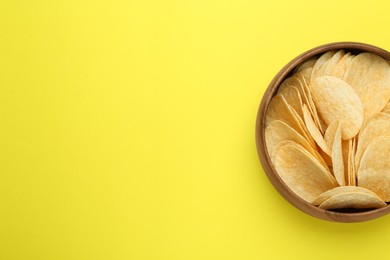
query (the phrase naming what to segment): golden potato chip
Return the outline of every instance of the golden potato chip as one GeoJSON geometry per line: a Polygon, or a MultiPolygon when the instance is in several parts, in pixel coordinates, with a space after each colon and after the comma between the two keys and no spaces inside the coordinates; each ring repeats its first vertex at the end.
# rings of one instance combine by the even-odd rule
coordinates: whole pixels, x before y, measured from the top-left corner
{"type": "Polygon", "coordinates": [[[347,140],[349,141],[343,141],[342,145],[343,153],[344,166],[345,170],[346,181],[346,185],[352,186],[356,186],[356,177],[355,172],[354,161],[355,141],[354,143],[355,138],[351,139],[347,140]]]}
{"type": "Polygon", "coordinates": [[[289,106],[284,97],[280,95],[275,95],[272,99],[269,104],[266,116],[266,126],[267,126],[274,120],[280,120],[286,123],[296,130],[302,135],[304,135],[304,132],[299,123],[296,119],[292,111],[291,110],[291,106],[289,106]]]}
{"type": "Polygon", "coordinates": [[[344,166],[342,149],[341,128],[340,124],[339,123],[335,134],[335,135],[332,147],[332,152],[331,154],[333,166],[333,172],[336,179],[339,185],[343,186],[347,184],[346,183],[344,171],[344,166]]]}
{"type": "Polygon", "coordinates": [[[330,156],[331,156],[331,151],[330,149],[325,142],[325,141],[321,133],[317,127],[313,120],[306,104],[305,103],[303,107],[304,121],[308,130],[310,134],[313,138],[317,144],[324,152],[330,156]]]}
{"type": "Polygon", "coordinates": [[[357,145],[357,149],[355,157],[355,165],[357,169],[361,159],[365,150],[370,143],[375,139],[382,136],[390,136],[390,117],[386,114],[381,113],[377,113],[376,116],[370,118],[368,121],[366,126],[359,136],[359,141],[357,145]]]}
{"type": "Polygon", "coordinates": [[[370,143],[365,150],[361,159],[360,164],[357,175],[358,181],[358,185],[362,187],[366,188],[372,191],[377,194],[380,198],[386,202],[390,202],[390,137],[378,137],[370,143]]]}
{"type": "Polygon", "coordinates": [[[317,59],[310,59],[308,60],[299,66],[297,68],[295,71],[297,73],[309,68],[313,68],[314,64],[316,63],[317,59]]]}
{"type": "MultiPolygon", "coordinates": [[[[314,65],[312,70],[311,81],[315,80],[318,76],[322,76],[323,73],[326,67],[326,63],[330,58],[331,60],[332,56],[337,52],[333,50],[331,50],[321,55],[318,59],[314,65]]],[[[311,82],[310,83],[311,85],[311,82]]]]}
{"type": "MultiPolygon", "coordinates": [[[[291,77],[290,77],[283,81],[280,87],[279,86],[278,94],[282,93],[287,89],[293,86],[297,88],[300,94],[302,100],[302,104],[307,104],[310,111],[317,125],[317,119],[318,117],[314,103],[311,96],[310,91],[303,76],[299,74],[296,75],[291,77]]],[[[319,128],[322,133],[322,130],[319,126],[319,128]]]]}
{"type": "Polygon", "coordinates": [[[301,119],[296,111],[290,106],[290,109],[295,120],[297,121],[301,128],[303,132],[303,136],[307,139],[314,148],[315,146],[315,142],[311,135],[310,134],[307,128],[307,127],[303,121],[303,119],[301,119]]]}
{"type": "Polygon", "coordinates": [[[309,68],[306,68],[300,71],[295,73],[294,75],[295,77],[299,77],[304,78],[306,82],[310,82],[311,78],[312,71],[312,67],[307,67],[309,68]]]}
{"type": "MultiPolygon", "coordinates": [[[[344,164],[344,175],[346,179],[347,183],[345,184],[349,185],[349,179],[350,173],[349,175],[350,167],[349,162],[350,162],[349,158],[350,154],[350,141],[351,139],[347,140],[343,140],[342,143],[343,162],[344,164]]],[[[352,148],[352,145],[351,146],[352,148]]]]}
{"type": "Polygon", "coordinates": [[[362,101],[364,112],[364,118],[367,118],[373,114],[381,111],[389,101],[390,95],[390,66],[384,59],[374,54],[368,53],[359,53],[352,61],[347,70],[343,79],[354,89],[362,101]]]}
{"type": "MultiPolygon", "coordinates": [[[[298,144],[294,141],[288,140],[283,140],[276,143],[276,145],[275,145],[272,143],[270,143],[270,150],[268,150],[269,154],[271,160],[274,166],[275,166],[275,161],[276,151],[277,151],[283,147],[287,145],[294,145],[298,144]]],[[[268,149],[268,147],[266,148],[268,149]]]]}
{"type": "Polygon", "coordinates": [[[333,196],[323,202],[319,207],[323,209],[341,209],[345,208],[364,209],[368,209],[385,207],[387,204],[376,196],[371,194],[359,192],[347,192],[345,193],[340,193],[333,196]]]}
{"type": "Polygon", "coordinates": [[[350,140],[350,145],[351,149],[349,151],[349,163],[348,161],[349,169],[348,176],[349,182],[348,180],[348,185],[352,186],[356,186],[356,177],[355,164],[355,159],[356,141],[356,137],[355,137],[351,139],[350,140]]]}
{"type": "MultiPolygon", "coordinates": [[[[315,143],[310,135],[303,120],[291,105],[287,103],[287,102],[283,95],[277,94],[270,102],[268,108],[266,116],[266,127],[274,120],[280,120],[285,122],[291,126],[296,130],[303,136],[315,147],[315,143]]],[[[286,87],[282,93],[287,89],[286,87]]]]}
{"type": "Polygon", "coordinates": [[[330,149],[333,145],[334,139],[336,135],[337,130],[339,126],[339,122],[337,121],[333,121],[328,127],[325,132],[324,137],[325,142],[330,149]]]}
{"type": "MultiPolygon", "coordinates": [[[[324,137],[325,142],[327,146],[331,150],[333,145],[334,137],[335,137],[338,124],[338,122],[333,122],[335,123],[330,124],[328,128],[326,129],[324,137]]],[[[320,150],[319,152],[328,166],[331,166],[333,169],[332,157],[328,155],[324,152],[320,150]]]]}
{"type": "Polygon", "coordinates": [[[390,120],[390,114],[382,112],[379,112],[374,114],[368,118],[364,120],[358,135],[360,139],[361,134],[364,132],[364,131],[368,123],[374,120],[390,120]]]}
{"type": "Polygon", "coordinates": [[[325,68],[323,74],[323,76],[335,76],[335,74],[337,67],[338,62],[340,61],[345,54],[345,51],[343,50],[338,50],[326,63],[325,68]]]}
{"type": "Polygon", "coordinates": [[[322,134],[324,133],[324,129],[322,127],[322,123],[321,125],[320,121],[316,107],[313,100],[311,92],[307,83],[305,79],[301,77],[297,76],[298,80],[301,84],[302,88],[306,94],[308,103],[306,103],[310,112],[313,117],[315,123],[322,134]]]}
{"type": "Polygon", "coordinates": [[[335,76],[340,78],[343,79],[344,75],[353,59],[354,59],[355,55],[350,54],[352,53],[348,53],[343,56],[343,57],[338,63],[336,66],[335,72],[334,75],[335,76]]]}
{"type": "Polygon", "coordinates": [[[283,96],[288,104],[292,106],[299,116],[303,119],[303,115],[302,106],[303,106],[301,96],[297,88],[292,85],[289,85],[279,92],[278,93],[278,94],[283,96]]]}
{"type": "Polygon", "coordinates": [[[334,196],[335,195],[343,193],[357,192],[370,194],[374,196],[378,196],[375,193],[365,188],[356,186],[339,186],[341,187],[336,187],[323,193],[312,202],[313,205],[317,206],[321,204],[328,199],[334,196]]]}
{"type": "Polygon", "coordinates": [[[342,136],[343,140],[349,139],[355,136],[359,131],[363,121],[363,107],[360,99],[352,88],[345,81],[333,76],[324,76],[318,78],[310,85],[313,98],[319,113],[327,125],[334,121],[339,121],[341,125],[342,136]]]}
{"type": "Polygon", "coordinates": [[[312,155],[301,146],[297,144],[287,144],[275,151],[275,161],[274,165],[277,172],[285,184],[296,194],[303,199],[310,203],[312,201],[324,192],[337,186],[337,183],[331,173],[324,168],[313,155],[312,155]]]}
{"type": "Polygon", "coordinates": [[[303,94],[299,88],[299,83],[297,77],[293,76],[289,77],[282,82],[278,89],[278,94],[284,90],[284,89],[289,87],[292,86],[297,87],[300,92],[302,100],[305,101],[303,95],[301,94],[303,94]]]}
{"type": "Polygon", "coordinates": [[[278,144],[284,141],[292,141],[302,146],[314,156],[324,167],[328,169],[326,164],[321,156],[306,139],[302,136],[295,130],[285,123],[279,120],[274,120],[265,130],[266,145],[271,159],[273,161],[276,148],[278,144]]]}
{"type": "Polygon", "coordinates": [[[284,89],[288,88],[292,86],[297,88],[300,94],[302,101],[304,104],[308,104],[308,101],[307,96],[305,90],[304,90],[301,82],[298,78],[298,76],[301,77],[299,74],[297,75],[293,75],[293,76],[286,79],[282,82],[278,90],[278,94],[284,91],[284,89]]]}

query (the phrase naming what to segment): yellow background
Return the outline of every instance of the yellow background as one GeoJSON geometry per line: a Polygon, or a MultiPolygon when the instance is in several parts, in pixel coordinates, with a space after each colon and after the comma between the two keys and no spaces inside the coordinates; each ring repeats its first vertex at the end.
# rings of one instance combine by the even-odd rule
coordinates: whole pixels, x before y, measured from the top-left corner
{"type": "Polygon", "coordinates": [[[384,259],[389,253],[390,215],[370,222],[351,224],[330,223],[305,215],[286,202],[274,189],[264,174],[257,157],[254,139],[255,118],[262,95],[272,78],[288,61],[312,47],[335,41],[362,41],[390,50],[389,23],[390,1],[253,1],[245,0],[223,1],[198,0],[188,1],[119,1],[66,0],[60,1],[2,1],[0,5],[0,259],[94,259],[318,259],[384,259]]]}

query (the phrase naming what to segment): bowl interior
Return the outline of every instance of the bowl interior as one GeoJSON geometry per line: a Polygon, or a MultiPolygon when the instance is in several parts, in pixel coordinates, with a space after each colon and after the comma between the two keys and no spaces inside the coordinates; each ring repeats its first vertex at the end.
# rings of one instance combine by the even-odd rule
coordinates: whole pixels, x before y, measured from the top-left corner
{"type": "Polygon", "coordinates": [[[317,57],[330,50],[337,50],[342,49],[353,54],[357,54],[363,52],[367,52],[374,53],[390,62],[390,53],[378,47],[362,43],[352,42],[338,42],[324,45],[314,48],[300,55],[287,64],[272,80],[264,94],[258,110],[256,125],[256,143],[259,158],[266,174],[273,185],[285,199],[297,208],[306,213],[315,217],[329,221],[344,222],[357,222],[370,220],[384,215],[390,212],[390,205],[382,208],[369,210],[356,210],[352,209],[338,210],[324,210],[310,204],[302,199],[290,190],[284,183],[274,168],[268,153],[265,142],[265,118],[269,102],[276,93],[281,83],[292,74],[295,68],[309,59],[317,57]]]}

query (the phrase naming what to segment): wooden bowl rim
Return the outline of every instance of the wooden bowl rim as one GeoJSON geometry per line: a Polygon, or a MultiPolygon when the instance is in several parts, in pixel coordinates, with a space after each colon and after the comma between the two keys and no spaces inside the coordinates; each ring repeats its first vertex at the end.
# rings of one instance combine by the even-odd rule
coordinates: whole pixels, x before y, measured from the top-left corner
{"type": "Polygon", "coordinates": [[[287,187],[278,175],[271,162],[269,156],[265,143],[265,117],[268,105],[271,99],[276,93],[283,80],[299,65],[313,57],[330,50],[344,49],[359,52],[368,52],[376,54],[389,61],[390,61],[390,53],[383,49],[369,44],[357,42],[333,42],[313,48],[303,53],[292,60],[280,70],[270,83],[262,98],[257,114],[255,134],[258,156],[265,172],[268,178],[281,195],[294,206],[305,213],[317,218],[329,221],[342,222],[360,222],[374,219],[389,213],[390,211],[390,204],[385,207],[362,212],[346,213],[324,210],[310,204],[298,196],[287,187]]]}

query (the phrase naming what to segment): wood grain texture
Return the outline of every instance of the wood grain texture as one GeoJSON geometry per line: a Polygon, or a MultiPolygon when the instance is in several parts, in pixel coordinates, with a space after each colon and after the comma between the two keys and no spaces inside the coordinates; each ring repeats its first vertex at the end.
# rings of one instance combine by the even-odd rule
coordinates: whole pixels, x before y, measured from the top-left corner
{"type": "Polygon", "coordinates": [[[353,42],[337,42],[320,46],[312,49],[300,55],[287,64],[272,80],[263,96],[258,110],[255,133],[256,143],[259,158],[263,167],[265,173],[273,185],[284,198],[297,208],[310,215],[325,220],[339,222],[357,222],[366,221],[380,217],[390,212],[390,205],[383,208],[365,211],[355,211],[338,212],[321,209],[306,202],[291,191],[284,183],[275,170],[271,162],[265,143],[265,120],[268,105],[271,99],[276,93],[280,85],[292,72],[295,68],[306,61],[327,51],[343,49],[351,52],[355,54],[362,52],[368,52],[376,54],[389,61],[390,59],[390,52],[368,44],[353,42]]]}

